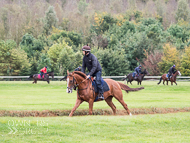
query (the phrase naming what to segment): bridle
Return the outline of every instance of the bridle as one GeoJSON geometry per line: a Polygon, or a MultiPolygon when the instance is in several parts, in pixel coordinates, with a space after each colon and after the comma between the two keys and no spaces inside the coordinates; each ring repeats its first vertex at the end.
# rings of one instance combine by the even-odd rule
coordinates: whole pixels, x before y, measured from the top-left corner
{"type": "MultiPolygon", "coordinates": [[[[71,90],[74,88],[75,89],[82,83],[86,80],[86,78],[79,83],[80,84],[75,84],[76,79],[74,78],[76,77],[72,76],[73,78],[73,83],[72,81],[73,85],[72,87],[66,87],[71,90]]],[[[89,85],[89,81],[88,84],[88,86],[84,89],[87,89],[89,85]]],[[[85,90],[83,89],[77,89],[80,90],[85,90]]],[[[71,75],[70,74],[70,76],[71,76],[71,75]]]]}
{"type": "MultiPolygon", "coordinates": [[[[72,76],[73,78],[73,86],[71,87],[66,87],[71,90],[74,89],[76,90],[77,87],[86,80],[87,80],[86,78],[83,80],[78,84],[74,84],[76,80],[74,76],[72,76]]],[[[79,89],[78,87],[77,92],[80,98],[79,90],[87,90],[89,86],[90,80],[88,80],[88,83],[87,87],[83,89],[79,89]]],[[[93,96],[95,96],[95,92],[94,94],[95,90],[92,88],[89,89],[92,90],[93,90],[93,96]]],[[[71,76],[71,75],[70,74],[70,76],[71,76]]]]}

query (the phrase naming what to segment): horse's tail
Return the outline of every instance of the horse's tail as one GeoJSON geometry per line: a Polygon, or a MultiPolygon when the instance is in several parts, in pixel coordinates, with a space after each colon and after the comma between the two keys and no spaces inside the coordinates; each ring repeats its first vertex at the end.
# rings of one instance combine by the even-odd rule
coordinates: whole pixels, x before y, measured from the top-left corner
{"type": "Polygon", "coordinates": [[[144,87],[136,88],[131,88],[128,86],[120,82],[117,83],[120,85],[121,89],[127,91],[125,92],[132,91],[138,91],[142,89],[144,89],[144,87]]]}
{"type": "Polygon", "coordinates": [[[128,79],[129,75],[129,74],[124,78],[121,80],[124,81],[124,80],[128,79]]]}
{"type": "Polygon", "coordinates": [[[33,75],[30,75],[28,79],[33,78],[33,75]]]}
{"type": "Polygon", "coordinates": [[[161,76],[159,83],[156,84],[160,84],[162,80],[162,78],[161,76]]]}

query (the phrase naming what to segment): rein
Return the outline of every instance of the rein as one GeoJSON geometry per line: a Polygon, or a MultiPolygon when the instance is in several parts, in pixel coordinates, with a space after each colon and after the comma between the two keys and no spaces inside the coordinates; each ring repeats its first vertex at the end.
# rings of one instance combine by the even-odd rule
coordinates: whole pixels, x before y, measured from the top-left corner
{"type": "MultiPolygon", "coordinates": [[[[78,87],[77,92],[80,98],[79,90],[87,90],[89,86],[89,82],[91,81],[88,80],[88,84],[86,88],[82,89],[79,89],[78,87]]],[[[74,88],[75,89],[82,83],[86,80],[87,80],[86,78],[83,80],[78,84],[74,85],[73,89],[74,88]]],[[[75,77],[73,75],[73,85],[75,80],[76,81],[75,77]]],[[[94,91],[93,94],[94,95],[95,90],[90,88],[90,90],[93,90],[94,91]]]]}

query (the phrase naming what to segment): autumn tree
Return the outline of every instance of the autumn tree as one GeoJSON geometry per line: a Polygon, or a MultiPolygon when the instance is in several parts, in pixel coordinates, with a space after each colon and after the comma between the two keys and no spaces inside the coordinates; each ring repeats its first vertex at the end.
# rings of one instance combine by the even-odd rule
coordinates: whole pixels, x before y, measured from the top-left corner
{"type": "Polygon", "coordinates": [[[181,62],[181,71],[182,75],[186,76],[190,76],[190,47],[186,47],[185,52],[182,57],[181,62]]]}
{"type": "Polygon", "coordinates": [[[176,65],[176,69],[179,69],[180,67],[180,58],[179,51],[177,51],[176,47],[173,47],[173,46],[169,44],[165,44],[163,47],[164,50],[163,55],[161,62],[158,63],[158,65],[160,69],[161,73],[167,73],[170,67],[171,67],[175,64],[176,65]]]}

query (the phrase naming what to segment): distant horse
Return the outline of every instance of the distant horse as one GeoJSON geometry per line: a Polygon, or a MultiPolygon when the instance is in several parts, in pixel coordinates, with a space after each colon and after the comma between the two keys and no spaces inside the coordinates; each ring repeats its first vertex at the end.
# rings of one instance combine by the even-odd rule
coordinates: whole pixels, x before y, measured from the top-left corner
{"type": "MultiPolygon", "coordinates": [[[[85,101],[89,103],[89,115],[92,115],[93,105],[94,102],[97,96],[97,93],[95,93],[94,88],[92,85],[92,81],[88,79],[86,79],[87,75],[79,71],[75,71],[71,73],[70,74],[67,70],[67,93],[72,93],[72,89],[76,87],[78,88],[77,91],[77,97],[76,102],[74,107],[69,115],[71,117],[76,109],[77,109],[82,102],[85,101]]],[[[144,87],[138,88],[131,88],[126,85],[119,82],[115,81],[111,79],[105,79],[105,81],[108,85],[110,90],[103,93],[104,97],[104,98],[107,103],[112,109],[114,114],[116,114],[116,106],[113,104],[112,99],[114,97],[120,102],[128,113],[130,115],[132,115],[129,110],[126,103],[125,103],[123,99],[123,95],[121,89],[127,91],[125,92],[132,91],[137,91],[143,89],[144,89],[144,87]]],[[[99,99],[98,101],[100,101],[99,99]]]]}
{"type": "Polygon", "coordinates": [[[60,78],[60,81],[65,80],[66,80],[67,76],[68,75],[64,76],[61,80],[60,78]]]}
{"type": "MultiPolygon", "coordinates": [[[[181,76],[181,75],[180,71],[176,71],[173,75],[172,73],[172,77],[170,79],[171,85],[173,85],[173,81],[177,86],[176,79],[177,75],[181,76]]],[[[160,80],[158,84],[160,84],[163,79],[163,83],[165,86],[164,82],[167,81],[167,86],[168,84],[168,80],[169,82],[168,77],[165,76],[168,74],[163,74],[160,79],[160,80]]]]}
{"type": "Polygon", "coordinates": [[[126,78],[122,79],[124,80],[129,79],[127,81],[127,85],[129,81],[131,85],[133,84],[131,82],[134,80],[138,82],[138,86],[140,82],[140,86],[141,84],[141,83],[145,75],[149,75],[149,73],[146,69],[140,74],[139,75],[137,78],[138,79],[134,79],[133,75],[132,77],[133,73],[129,73],[126,78]]]}
{"type": "Polygon", "coordinates": [[[30,76],[29,78],[33,78],[34,80],[33,84],[34,83],[37,83],[37,80],[47,81],[49,85],[50,80],[49,82],[49,76],[53,76],[51,77],[54,78],[54,72],[52,71],[53,72],[48,72],[43,74],[43,75],[41,80],[41,75],[39,74],[35,74],[30,76]]]}

